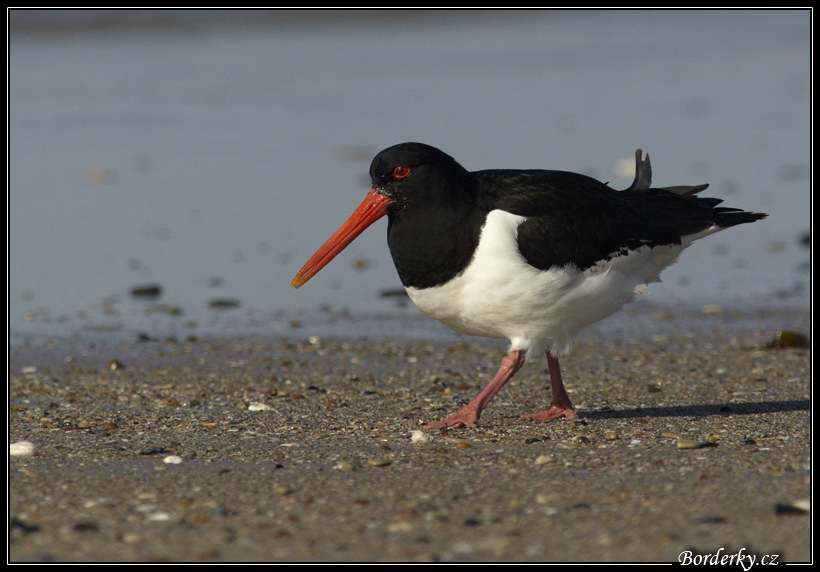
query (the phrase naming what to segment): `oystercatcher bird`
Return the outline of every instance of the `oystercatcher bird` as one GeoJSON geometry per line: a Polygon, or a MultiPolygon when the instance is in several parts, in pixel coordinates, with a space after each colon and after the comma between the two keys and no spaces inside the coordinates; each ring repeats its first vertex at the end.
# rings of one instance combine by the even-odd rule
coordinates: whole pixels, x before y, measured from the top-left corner
{"type": "Polygon", "coordinates": [[[472,402],[449,418],[427,424],[427,428],[475,427],[485,406],[530,356],[546,351],[553,400],[549,408],[525,417],[534,420],[578,417],[564,387],[557,356],[570,353],[574,336],[583,328],[613,313],[640,293],[694,241],[726,228],[763,219],[767,215],[718,206],[722,200],[696,196],[709,185],[652,188],[650,158],[637,150],[635,180],[629,188],[620,192],[586,175],[554,170],[486,170],[471,172],[439,149],[421,143],[402,143],[378,152],[369,169],[373,188],[349,219],[310,259],[291,282],[296,287],[303,285],[372,223],[386,215],[388,244],[397,272],[410,298],[425,313],[464,334],[509,339],[512,344],[496,375],[472,402]]]}

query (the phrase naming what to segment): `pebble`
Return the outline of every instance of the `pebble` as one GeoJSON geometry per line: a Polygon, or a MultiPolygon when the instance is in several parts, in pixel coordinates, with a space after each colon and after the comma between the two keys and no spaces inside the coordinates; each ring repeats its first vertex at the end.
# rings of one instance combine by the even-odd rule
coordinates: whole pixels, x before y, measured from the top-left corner
{"type": "Polygon", "coordinates": [[[334,469],[338,470],[342,472],[353,472],[354,468],[351,462],[345,461],[340,461],[334,465],[334,469]]]}
{"type": "Polygon", "coordinates": [[[9,445],[9,455],[13,458],[27,458],[33,456],[36,450],[36,446],[32,443],[27,441],[20,441],[9,445]]]}
{"type": "Polygon", "coordinates": [[[534,501],[538,504],[548,504],[558,502],[562,500],[560,495],[556,493],[537,493],[534,501]]]}
{"type": "Polygon", "coordinates": [[[799,510],[803,511],[807,513],[810,512],[810,498],[804,499],[798,499],[792,502],[792,506],[799,510]]]}
{"type": "Polygon", "coordinates": [[[808,347],[808,338],[806,334],[791,331],[779,330],[775,335],[773,339],[765,346],[768,348],[778,349],[789,348],[804,348],[808,347]]]}
{"type": "Polygon", "coordinates": [[[213,299],[208,302],[208,307],[212,309],[221,310],[237,308],[241,306],[241,302],[237,300],[224,298],[216,298],[218,299],[213,299]]]}
{"type": "Polygon", "coordinates": [[[810,513],[810,499],[799,499],[789,503],[780,503],[776,504],[775,509],[776,514],[780,515],[787,514],[806,514],[810,513]]]}
{"type": "Polygon", "coordinates": [[[263,403],[257,402],[251,402],[248,406],[248,411],[267,411],[273,409],[268,405],[263,403]]]}
{"type": "Polygon", "coordinates": [[[154,299],[161,297],[162,292],[161,286],[156,284],[150,284],[148,285],[136,286],[131,289],[130,293],[133,298],[154,299]]]}
{"type": "Polygon", "coordinates": [[[680,449],[696,449],[701,447],[701,444],[694,440],[683,437],[678,437],[677,448],[680,449]]]}
{"type": "Polygon", "coordinates": [[[434,439],[429,435],[421,430],[411,431],[411,443],[418,445],[425,445],[431,443],[434,439]]]}
{"type": "Polygon", "coordinates": [[[183,460],[180,456],[174,455],[168,455],[170,456],[166,456],[163,460],[163,463],[170,464],[179,464],[183,462],[183,460]]]}
{"type": "Polygon", "coordinates": [[[471,446],[469,442],[464,439],[453,438],[446,439],[447,443],[455,445],[457,448],[462,449],[470,448],[471,446]]]}

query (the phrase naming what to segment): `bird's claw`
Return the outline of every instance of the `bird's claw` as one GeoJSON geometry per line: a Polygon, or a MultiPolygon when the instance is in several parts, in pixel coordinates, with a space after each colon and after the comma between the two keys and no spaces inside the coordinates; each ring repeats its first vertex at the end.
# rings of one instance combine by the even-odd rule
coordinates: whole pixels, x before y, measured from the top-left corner
{"type": "Polygon", "coordinates": [[[463,409],[459,412],[445,419],[432,422],[423,427],[427,429],[463,428],[467,427],[474,428],[478,426],[479,413],[468,406],[463,409]]]}
{"type": "Polygon", "coordinates": [[[567,407],[568,406],[553,405],[548,409],[532,414],[524,415],[524,418],[529,420],[540,421],[557,419],[563,417],[567,419],[576,419],[578,416],[576,411],[571,406],[567,407]]]}

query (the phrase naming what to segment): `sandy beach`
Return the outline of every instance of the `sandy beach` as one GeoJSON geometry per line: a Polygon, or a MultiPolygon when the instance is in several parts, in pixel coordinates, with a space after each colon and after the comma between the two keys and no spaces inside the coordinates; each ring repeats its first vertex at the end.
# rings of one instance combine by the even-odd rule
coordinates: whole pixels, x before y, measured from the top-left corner
{"type": "MultiPolygon", "coordinates": [[[[810,352],[807,348],[767,349],[768,332],[784,322],[805,324],[808,314],[777,311],[688,318],[676,335],[656,333],[642,339],[587,340],[563,361],[567,386],[582,418],[535,424],[520,418],[546,403],[546,362],[533,361],[490,403],[478,429],[415,433],[422,424],[448,414],[473,397],[494,372],[505,346],[476,339],[444,341],[345,339],[239,337],[82,343],[54,339],[10,348],[10,443],[31,442],[34,455],[13,457],[10,464],[10,560],[14,562],[301,561],[484,562],[677,561],[687,555],[750,555],[800,563],[810,560],[810,352]],[[757,320],[759,329],[746,330],[748,320],[757,320]]],[[[677,316],[643,316],[646,325],[675,323],[677,316]]]]}

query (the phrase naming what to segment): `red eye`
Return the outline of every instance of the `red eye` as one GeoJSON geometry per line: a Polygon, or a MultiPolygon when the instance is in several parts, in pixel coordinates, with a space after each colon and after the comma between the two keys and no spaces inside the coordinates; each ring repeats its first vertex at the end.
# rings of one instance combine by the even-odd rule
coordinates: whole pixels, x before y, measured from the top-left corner
{"type": "Polygon", "coordinates": [[[393,175],[394,178],[403,178],[410,174],[410,168],[405,166],[398,166],[394,168],[393,175]]]}

